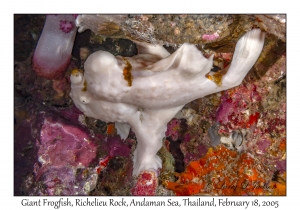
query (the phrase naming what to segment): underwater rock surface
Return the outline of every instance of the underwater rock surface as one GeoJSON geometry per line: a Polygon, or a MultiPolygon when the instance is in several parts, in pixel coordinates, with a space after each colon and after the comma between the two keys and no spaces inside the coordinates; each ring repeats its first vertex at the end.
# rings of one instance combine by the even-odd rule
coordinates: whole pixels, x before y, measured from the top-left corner
{"type": "Polygon", "coordinates": [[[106,28],[99,32],[87,30],[76,35],[71,61],[64,76],[57,80],[47,80],[36,75],[31,66],[32,56],[43,27],[45,15],[15,15],[15,35],[14,106],[14,195],[130,195],[134,194],[169,195],[286,195],[286,65],[285,16],[231,15],[126,15],[121,24],[106,24],[106,28]],[[132,158],[136,145],[136,136],[131,130],[127,139],[122,141],[113,124],[87,117],[75,108],[69,95],[70,89],[70,74],[73,69],[83,70],[83,65],[88,56],[95,51],[102,50],[118,55],[129,57],[138,53],[135,44],[125,38],[129,35],[131,39],[164,45],[172,53],[183,42],[196,43],[206,58],[214,53],[214,72],[224,69],[230,64],[233,50],[237,40],[253,27],[257,27],[266,32],[266,41],[261,55],[240,86],[195,100],[186,105],[169,123],[162,149],[158,154],[162,160],[162,169],[159,176],[153,182],[152,188],[143,189],[144,178],[132,176],[133,163],[132,158]],[[247,182],[249,187],[241,191],[238,185],[247,182]],[[225,183],[228,188],[220,189],[225,183]]]}

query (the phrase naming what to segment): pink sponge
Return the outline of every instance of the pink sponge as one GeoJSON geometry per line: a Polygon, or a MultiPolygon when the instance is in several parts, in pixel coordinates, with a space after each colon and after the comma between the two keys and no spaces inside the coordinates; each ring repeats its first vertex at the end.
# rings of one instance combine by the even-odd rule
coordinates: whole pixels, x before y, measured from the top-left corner
{"type": "Polygon", "coordinates": [[[75,23],[76,15],[47,15],[45,24],[40,38],[37,45],[33,58],[33,68],[38,75],[47,79],[57,79],[63,76],[69,64],[71,58],[71,54],[76,34],[76,28],[75,23]]]}

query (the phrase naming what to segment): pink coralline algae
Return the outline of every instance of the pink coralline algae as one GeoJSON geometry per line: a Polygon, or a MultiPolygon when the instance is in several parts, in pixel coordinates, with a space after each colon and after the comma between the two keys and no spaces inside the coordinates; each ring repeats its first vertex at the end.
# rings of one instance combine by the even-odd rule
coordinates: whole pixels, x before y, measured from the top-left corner
{"type": "Polygon", "coordinates": [[[47,79],[56,79],[61,78],[64,74],[70,62],[71,58],[71,54],[76,34],[75,19],[75,15],[47,15],[46,20],[43,31],[41,35],[34,54],[32,59],[33,63],[33,68],[36,74],[47,79]]]}
{"type": "Polygon", "coordinates": [[[280,160],[276,162],[276,166],[277,170],[281,172],[285,172],[286,170],[286,160],[280,160]]]}
{"type": "Polygon", "coordinates": [[[228,118],[229,114],[233,113],[234,111],[234,104],[233,104],[231,99],[226,99],[228,100],[225,100],[219,108],[217,114],[217,121],[224,123],[227,123],[229,121],[228,118]]]}
{"type": "MultiPolygon", "coordinates": [[[[78,123],[78,120],[79,116],[83,113],[79,110],[78,110],[76,106],[73,106],[67,109],[59,109],[58,112],[59,115],[62,116],[70,122],[74,123],[74,124],[78,123]]],[[[53,109],[53,112],[56,112],[56,109],[53,109]]]]}
{"type": "Polygon", "coordinates": [[[66,123],[62,121],[55,120],[50,118],[45,118],[43,126],[40,135],[41,136],[40,140],[41,145],[40,145],[38,154],[39,158],[43,165],[50,163],[55,166],[60,167],[67,165],[76,167],[87,166],[92,160],[96,158],[96,147],[95,143],[91,141],[89,136],[86,132],[79,128],[75,126],[66,123]]]}
{"type": "MultiPolygon", "coordinates": [[[[207,145],[203,144],[206,142],[203,139],[199,138],[199,133],[197,133],[194,131],[198,128],[194,127],[189,127],[189,130],[184,134],[183,141],[180,145],[180,149],[184,155],[183,161],[185,165],[188,165],[189,162],[192,161],[196,160],[202,157],[207,153],[208,149],[207,145]]],[[[205,136],[204,134],[203,137],[205,136]]]]}
{"type": "Polygon", "coordinates": [[[113,157],[118,156],[120,156],[129,157],[131,150],[129,146],[130,145],[127,145],[125,141],[124,141],[118,136],[111,136],[113,137],[108,137],[107,142],[107,148],[109,152],[109,156],[113,157]]]}
{"type": "Polygon", "coordinates": [[[265,139],[261,140],[257,143],[258,148],[260,153],[265,153],[267,149],[271,144],[271,142],[269,140],[265,139]]]}
{"type": "Polygon", "coordinates": [[[133,188],[131,190],[132,195],[137,196],[151,196],[156,195],[156,191],[158,184],[158,180],[156,172],[152,171],[143,171],[139,174],[137,182],[133,188]]]}
{"type": "Polygon", "coordinates": [[[194,149],[195,150],[188,151],[187,152],[185,148],[184,150],[184,146],[187,146],[183,144],[181,148],[182,148],[181,150],[183,151],[185,155],[184,158],[184,162],[186,165],[190,162],[198,159],[201,157],[205,156],[206,152],[207,154],[208,149],[205,145],[201,144],[196,146],[194,149]]]}
{"type": "Polygon", "coordinates": [[[216,32],[212,34],[204,34],[202,35],[202,39],[206,41],[212,41],[218,38],[219,38],[219,34],[216,32]]]}
{"type": "Polygon", "coordinates": [[[36,181],[43,183],[43,189],[36,189],[32,194],[49,195],[85,195],[96,186],[97,175],[93,167],[92,167],[96,161],[98,146],[95,139],[91,137],[89,131],[79,125],[76,125],[55,114],[49,114],[50,112],[47,114],[42,114],[43,119],[37,142],[38,156],[38,162],[34,166],[34,170],[36,177],[36,181]]]}
{"type": "Polygon", "coordinates": [[[246,85],[241,85],[235,88],[229,90],[225,92],[221,99],[221,103],[216,113],[216,118],[217,122],[221,123],[222,125],[219,131],[221,133],[227,133],[237,129],[249,128],[259,120],[260,114],[254,110],[258,110],[257,106],[259,101],[261,101],[261,97],[259,93],[258,93],[254,84],[250,84],[246,85]]]}
{"type": "Polygon", "coordinates": [[[168,138],[169,135],[173,141],[176,141],[178,139],[180,126],[180,120],[176,119],[174,119],[170,121],[167,126],[167,132],[166,130],[165,134],[168,138]]]}

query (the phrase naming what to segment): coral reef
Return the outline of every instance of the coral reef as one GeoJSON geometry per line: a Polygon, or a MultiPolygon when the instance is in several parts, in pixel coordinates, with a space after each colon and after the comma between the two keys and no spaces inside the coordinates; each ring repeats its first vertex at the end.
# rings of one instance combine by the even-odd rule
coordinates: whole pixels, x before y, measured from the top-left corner
{"type": "MultiPolygon", "coordinates": [[[[124,142],[120,137],[115,135],[107,137],[100,133],[96,133],[88,128],[88,125],[79,123],[81,112],[74,107],[70,108],[52,108],[41,107],[30,102],[26,102],[24,107],[18,107],[15,115],[17,122],[15,129],[15,156],[16,172],[15,176],[16,186],[15,192],[21,192],[28,195],[88,195],[99,190],[98,184],[102,182],[108,183],[107,177],[110,177],[115,186],[112,194],[118,196],[117,189],[122,181],[126,180],[128,191],[131,183],[132,163],[130,159],[132,141],[128,140],[124,142]],[[24,156],[30,155],[28,159],[24,159],[24,156]],[[119,169],[119,173],[116,167],[116,165],[119,169]]],[[[119,195],[124,195],[124,191],[119,195]]]]}
{"type": "MultiPolygon", "coordinates": [[[[247,79],[248,81],[237,87],[223,92],[218,106],[212,106],[213,110],[208,112],[203,116],[208,116],[207,121],[211,126],[208,130],[215,133],[213,135],[201,129],[201,122],[195,113],[193,118],[197,119],[198,125],[195,126],[191,121],[188,126],[185,136],[189,138],[182,138],[182,142],[180,146],[185,158],[186,169],[183,173],[179,174],[176,182],[172,181],[166,182],[166,186],[171,189],[178,195],[202,195],[207,194],[214,195],[286,195],[286,107],[285,84],[285,76],[286,72],[285,55],[282,55],[277,61],[260,80],[251,80],[251,73],[247,79]],[[198,144],[212,145],[217,149],[210,149],[205,156],[201,155],[201,150],[197,149],[198,144]],[[191,159],[191,154],[197,154],[198,158],[193,156],[191,159]],[[194,133],[193,141],[190,140],[194,133]],[[219,141],[214,144],[213,141],[219,141]],[[231,164],[235,165],[233,169],[231,164]]],[[[187,110],[177,115],[188,121],[190,118],[187,110]]]]}
{"type": "Polygon", "coordinates": [[[180,131],[180,120],[176,119],[171,120],[168,124],[167,129],[167,130],[165,134],[168,138],[169,135],[173,141],[176,141],[178,138],[180,131]]]}
{"type": "Polygon", "coordinates": [[[267,166],[261,163],[259,160],[248,153],[240,153],[237,151],[232,151],[222,146],[213,149],[209,149],[208,153],[202,158],[196,161],[191,161],[184,172],[177,175],[179,179],[175,182],[167,182],[166,184],[167,188],[171,189],[178,195],[228,195],[265,195],[280,194],[285,195],[285,186],[276,187],[278,183],[272,182],[272,173],[268,173],[267,166]]]}
{"type": "Polygon", "coordinates": [[[255,110],[258,110],[258,106],[261,99],[261,97],[256,90],[256,86],[249,84],[248,83],[246,88],[245,85],[240,85],[239,87],[226,92],[221,98],[221,103],[216,113],[216,121],[222,124],[222,126],[219,130],[220,133],[223,132],[227,133],[238,129],[249,128],[253,125],[257,123],[258,119],[260,116],[259,112],[255,112],[255,110]]]}
{"type": "Polygon", "coordinates": [[[232,52],[237,41],[244,33],[254,28],[258,27],[284,41],[286,32],[285,27],[286,15],[235,15],[228,14],[218,15],[212,15],[206,14],[202,15],[184,14],[177,15],[167,14],[146,14],[141,15],[80,15],[75,22],[81,32],[87,29],[91,29],[94,33],[104,37],[128,38],[134,40],[160,45],[171,46],[176,49],[186,42],[205,46],[204,49],[210,48],[219,52],[232,52]]]}
{"type": "Polygon", "coordinates": [[[205,44],[216,40],[222,43],[231,41],[230,34],[236,34],[237,38],[241,36],[243,32],[249,31],[254,24],[253,21],[249,21],[249,16],[231,15],[191,15],[184,14],[180,15],[110,15],[81,15],[77,18],[76,23],[80,32],[89,29],[95,33],[103,36],[118,37],[124,37],[139,41],[162,45],[177,47],[186,42],[194,44],[205,44]],[[236,29],[238,26],[243,28],[244,30],[236,29]]]}
{"type": "MultiPolygon", "coordinates": [[[[106,195],[121,196],[132,195],[286,195],[287,154],[286,145],[286,46],[285,15],[162,15],[78,15],[76,22],[82,32],[76,34],[70,61],[63,72],[58,72],[56,79],[49,79],[38,76],[32,68],[32,58],[45,22],[49,15],[30,15],[20,14],[14,16],[14,159],[14,195],[106,195]],[[171,67],[166,64],[166,69],[173,69],[182,62],[180,53],[185,54],[185,42],[196,44],[197,49],[190,51],[191,58],[200,50],[204,60],[209,60],[211,64],[201,79],[213,85],[216,89],[226,85],[226,74],[229,77],[237,59],[234,54],[243,54],[244,50],[238,50],[233,54],[234,47],[244,34],[254,28],[260,28],[265,34],[265,43],[260,56],[250,71],[241,77],[242,83],[233,88],[191,100],[175,115],[171,115],[161,131],[160,143],[162,146],[155,156],[161,160],[161,169],[155,171],[152,167],[133,175],[136,152],[141,146],[140,136],[145,134],[145,139],[155,135],[145,130],[137,134],[135,129],[123,122],[103,121],[85,114],[76,108],[70,95],[73,74],[86,75],[90,57],[97,51],[108,51],[112,57],[117,56],[117,65],[122,64],[119,78],[127,89],[134,88],[138,79],[144,76],[163,75],[164,71],[152,64],[173,56],[174,61],[171,67]],[[146,66],[156,72],[149,75],[150,70],[143,71],[146,66]],[[149,49],[147,43],[157,44],[149,49]],[[165,50],[157,45],[164,45],[165,50]]],[[[151,94],[140,94],[141,97],[147,96],[152,102],[136,108],[138,122],[147,123],[149,115],[147,106],[154,106],[164,101],[152,89],[151,94]]],[[[141,84],[149,91],[148,85],[157,82],[166,88],[168,83],[160,77],[141,84]]],[[[104,93],[104,97],[113,97],[111,85],[104,82],[100,90],[104,93]]],[[[67,32],[72,30],[68,21],[61,21],[58,30],[67,32]]],[[[86,93],[90,91],[92,84],[86,82],[79,90],[86,93]]],[[[172,88],[172,96],[184,95],[180,88],[172,88]]],[[[101,112],[110,117],[117,113],[113,110],[101,112]]],[[[203,92],[193,84],[189,84],[191,91],[203,92]]],[[[158,120],[165,115],[157,113],[158,120]]],[[[167,96],[167,91],[162,88],[163,95],[167,96]]],[[[113,73],[111,78],[118,78],[113,73]]],[[[131,99],[125,103],[131,103],[131,99]]],[[[176,81],[178,87],[180,82],[176,81]]]]}
{"type": "MultiPolygon", "coordinates": [[[[126,189],[129,194],[132,166],[132,162],[128,156],[133,142],[128,143],[124,142],[118,137],[110,137],[108,141],[104,137],[107,125],[103,122],[90,118],[85,117],[73,104],[69,96],[70,88],[70,82],[69,77],[71,69],[80,67],[85,58],[79,54],[82,45],[87,46],[91,49],[102,49],[125,55],[131,55],[136,50],[134,44],[127,40],[120,40],[113,42],[109,38],[100,46],[96,44],[88,44],[90,35],[88,32],[77,35],[77,39],[74,44],[72,59],[63,77],[55,80],[50,80],[37,76],[33,69],[31,64],[33,52],[45,20],[45,15],[16,15],[15,48],[16,53],[23,49],[31,53],[15,54],[14,88],[14,119],[15,123],[14,130],[14,161],[15,170],[14,177],[14,195],[84,195],[101,192],[97,191],[98,185],[102,181],[108,183],[105,174],[115,172],[117,166],[123,171],[128,168],[128,172],[125,177],[123,173],[114,173],[114,181],[115,187],[112,194],[116,195],[121,182],[126,178],[128,186],[118,195],[124,195],[126,189]],[[87,139],[96,142],[94,153],[95,157],[92,161],[89,150],[83,139],[69,138],[76,133],[76,129],[83,129],[87,139]],[[41,144],[40,134],[44,121],[42,116],[50,120],[45,125],[45,129],[53,132],[47,139],[53,139],[53,145],[41,144]],[[39,160],[38,151],[43,151],[47,154],[54,158],[56,153],[57,157],[67,156],[63,160],[55,159],[54,164],[48,162],[42,166],[43,159],[39,160]],[[106,169],[98,174],[97,170],[100,160],[109,154],[113,154],[106,169]],[[86,165],[75,164],[74,160],[76,151],[79,153],[80,158],[86,165]],[[30,44],[26,49],[28,42],[17,42],[18,38],[27,37],[31,35],[30,44]],[[71,126],[75,129],[68,130],[69,135],[64,133],[63,128],[71,126]],[[119,160],[123,160],[121,155],[125,155],[127,158],[123,166],[119,160]],[[76,146],[83,146],[82,150],[72,146],[77,140],[76,146]],[[65,167],[57,166],[64,163],[73,164],[65,167]],[[54,126],[56,122],[61,125],[61,130],[54,126]],[[62,143],[60,151],[53,149],[62,143]]],[[[109,193],[104,191],[105,196],[109,193]]]]}
{"type": "MultiPolygon", "coordinates": [[[[178,195],[193,195],[197,194],[202,195],[207,194],[214,195],[286,195],[286,125],[285,70],[286,72],[285,55],[282,55],[277,61],[260,80],[254,80],[248,81],[237,87],[223,92],[218,106],[213,106],[213,112],[203,113],[208,117],[206,121],[210,123],[211,127],[216,134],[214,135],[208,135],[206,131],[201,129],[201,122],[195,113],[193,117],[197,119],[198,126],[190,122],[185,135],[190,138],[182,138],[182,142],[180,146],[185,158],[186,170],[181,174],[177,174],[179,178],[176,183],[173,181],[167,182],[166,186],[171,189],[178,195]],[[203,157],[200,150],[196,149],[199,144],[214,145],[217,149],[210,149],[208,153],[203,157]],[[255,173],[255,181],[249,175],[247,169],[255,173]],[[195,157],[191,158],[191,154],[197,154],[199,158],[195,157]],[[218,144],[212,143],[217,138],[218,144]],[[230,164],[236,165],[235,168],[231,168],[230,164]],[[191,138],[194,133],[196,137],[191,138]],[[247,171],[242,174],[242,170],[247,171]],[[207,144],[210,138],[211,142],[207,144]],[[232,161],[229,165],[228,161],[232,161]]],[[[188,121],[189,117],[186,110],[183,114],[177,116],[184,118],[188,121]]]]}
{"type": "MultiPolygon", "coordinates": [[[[79,115],[79,112],[68,110],[65,112],[61,112],[48,109],[40,112],[39,107],[29,102],[25,110],[26,118],[19,117],[20,123],[20,127],[16,127],[16,141],[21,142],[23,136],[33,136],[29,138],[31,147],[29,150],[33,149],[36,153],[36,158],[29,161],[33,170],[35,183],[29,188],[23,189],[26,193],[34,195],[85,195],[96,186],[97,176],[91,164],[96,160],[98,147],[97,138],[91,138],[90,132],[85,128],[75,123],[69,116],[75,117],[79,115]],[[29,127],[26,131],[22,128],[27,125],[29,127]]],[[[23,153],[17,153],[17,159],[23,153]]],[[[30,178],[30,173],[27,172],[30,178]]]]}

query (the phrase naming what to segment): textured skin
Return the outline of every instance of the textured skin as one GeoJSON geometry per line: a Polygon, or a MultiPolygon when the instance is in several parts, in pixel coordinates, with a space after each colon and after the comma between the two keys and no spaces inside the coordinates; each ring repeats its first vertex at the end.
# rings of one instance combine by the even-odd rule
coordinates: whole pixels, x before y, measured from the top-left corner
{"type": "Polygon", "coordinates": [[[129,58],[115,57],[108,52],[100,51],[94,53],[86,60],[84,76],[80,71],[73,71],[71,77],[71,96],[76,106],[88,116],[108,122],[114,122],[127,123],[131,126],[137,137],[138,143],[137,148],[134,154],[134,167],[133,174],[138,175],[142,170],[157,169],[161,167],[161,160],[156,154],[162,145],[162,140],[165,135],[167,124],[185,104],[195,99],[239,85],[258,58],[263,47],[264,41],[264,34],[258,29],[254,29],[246,34],[238,41],[232,63],[227,72],[223,77],[221,86],[216,85],[213,81],[207,79],[205,75],[210,72],[213,61],[213,57],[206,59],[198,49],[193,45],[185,43],[175,52],[171,55],[161,46],[142,43],[138,43],[139,54],[129,58]],[[123,71],[128,65],[128,61],[132,67],[131,74],[133,77],[132,86],[128,86],[128,82],[124,78],[123,71]]]}

